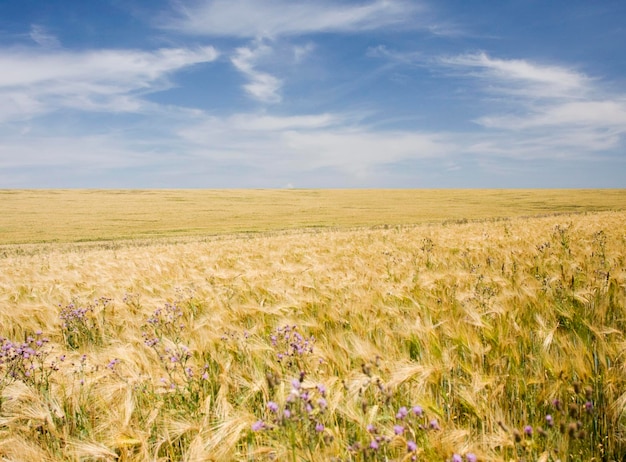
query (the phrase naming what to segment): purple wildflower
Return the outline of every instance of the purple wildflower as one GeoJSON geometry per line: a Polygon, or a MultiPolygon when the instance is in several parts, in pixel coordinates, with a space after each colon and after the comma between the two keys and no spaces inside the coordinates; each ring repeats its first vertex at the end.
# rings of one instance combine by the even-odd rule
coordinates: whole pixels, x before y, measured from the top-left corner
{"type": "Polygon", "coordinates": [[[477,456],[473,453],[467,453],[465,457],[466,457],[467,462],[477,462],[477,456]]]}
{"type": "Polygon", "coordinates": [[[404,419],[408,414],[408,412],[407,408],[403,406],[398,411],[396,415],[396,418],[400,420],[404,419]]]}
{"type": "Polygon", "coordinates": [[[429,425],[430,429],[435,430],[439,430],[441,429],[437,420],[436,419],[432,419],[429,423],[429,425]]]}
{"type": "Polygon", "coordinates": [[[371,441],[369,446],[370,448],[371,449],[375,451],[379,449],[379,444],[375,439],[371,441]]]}
{"type": "Polygon", "coordinates": [[[392,428],[394,428],[394,434],[397,435],[401,435],[403,434],[405,429],[404,426],[400,425],[396,425],[392,428]]]}
{"type": "Polygon", "coordinates": [[[587,401],[584,406],[585,410],[587,413],[591,413],[593,409],[593,403],[591,401],[587,401]]]}
{"type": "Polygon", "coordinates": [[[279,407],[278,404],[272,401],[270,401],[267,403],[267,407],[271,412],[275,413],[278,412],[279,407]]]}
{"type": "Polygon", "coordinates": [[[413,441],[408,441],[407,444],[407,448],[408,452],[415,452],[417,449],[417,444],[413,441]]]}
{"type": "Polygon", "coordinates": [[[452,462],[463,462],[462,459],[462,457],[458,454],[454,453],[452,457],[452,462]]]}
{"type": "Polygon", "coordinates": [[[265,423],[261,420],[259,420],[255,422],[251,425],[252,432],[253,431],[255,432],[263,430],[265,427],[265,423]]]}
{"type": "Polygon", "coordinates": [[[554,425],[554,421],[552,415],[548,414],[549,415],[546,415],[545,419],[548,426],[553,427],[554,425]]]}
{"type": "Polygon", "coordinates": [[[524,427],[524,434],[529,437],[531,437],[533,434],[533,430],[532,426],[528,425],[524,427]]]}
{"type": "Polygon", "coordinates": [[[421,417],[423,414],[423,410],[421,406],[417,405],[412,408],[412,410],[413,414],[419,417],[421,417]]]}
{"type": "Polygon", "coordinates": [[[316,432],[321,433],[319,432],[323,432],[325,428],[323,424],[318,422],[315,427],[316,432]]]}

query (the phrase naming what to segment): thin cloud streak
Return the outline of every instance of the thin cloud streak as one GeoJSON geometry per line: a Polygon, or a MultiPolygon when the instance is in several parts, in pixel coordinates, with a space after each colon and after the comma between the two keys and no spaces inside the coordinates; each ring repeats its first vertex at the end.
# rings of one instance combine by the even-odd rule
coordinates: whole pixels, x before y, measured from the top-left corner
{"type": "Polygon", "coordinates": [[[597,101],[581,101],[569,102],[557,105],[545,107],[541,112],[530,114],[525,117],[499,116],[487,116],[477,119],[478,123],[486,127],[511,130],[522,130],[540,127],[576,126],[580,127],[589,126],[600,128],[616,128],[626,132],[626,101],[613,100],[597,101]]]}
{"type": "Polygon", "coordinates": [[[522,59],[501,59],[493,58],[483,52],[471,54],[466,54],[449,57],[441,57],[437,59],[439,65],[453,69],[457,69],[473,77],[488,83],[490,90],[517,96],[540,98],[581,98],[588,92],[591,80],[583,74],[560,66],[538,64],[522,59]]]}
{"type": "Polygon", "coordinates": [[[34,42],[43,47],[48,48],[57,48],[61,46],[61,44],[57,37],[47,32],[47,31],[43,26],[32,24],[30,32],[30,37],[34,42]]]}
{"type": "Polygon", "coordinates": [[[161,26],[167,29],[174,29],[187,34],[249,38],[275,38],[281,36],[293,36],[313,33],[366,31],[409,22],[411,16],[422,10],[421,2],[398,0],[377,0],[356,4],[342,5],[326,0],[311,2],[299,0],[199,0],[190,5],[177,4],[174,16],[161,21],[161,26]]]}

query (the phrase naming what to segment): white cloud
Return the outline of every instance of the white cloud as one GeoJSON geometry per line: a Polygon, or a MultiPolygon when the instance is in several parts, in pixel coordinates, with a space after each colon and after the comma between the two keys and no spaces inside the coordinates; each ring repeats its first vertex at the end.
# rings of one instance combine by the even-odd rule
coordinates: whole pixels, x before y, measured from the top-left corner
{"type": "Polygon", "coordinates": [[[487,116],[479,118],[477,122],[486,127],[513,130],[521,130],[540,127],[571,126],[585,127],[590,126],[601,128],[620,128],[626,132],[626,101],[612,100],[599,101],[592,100],[588,101],[577,101],[544,107],[541,111],[521,117],[503,116],[487,116]]]}
{"type": "Polygon", "coordinates": [[[163,49],[151,52],[130,50],[104,50],[77,52],[30,49],[0,49],[0,68],[4,70],[0,75],[0,103],[0,120],[21,119],[66,107],[84,110],[100,110],[116,112],[137,111],[146,105],[139,94],[161,90],[169,85],[167,78],[172,73],[189,66],[215,60],[219,54],[212,46],[195,49],[163,49]]]}
{"type": "Polygon", "coordinates": [[[291,116],[274,116],[262,114],[237,114],[228,118],[228,122],[230,126],[238,130],[261,131],[295,130],[300,129],[317,129],[337,125],[343,118],[337,115],[328,113],[323,114],[291,116]]]}
{"type": "Polygon", "coordinates": [[[571,158],[584,157],[617,148],[621,144],[626,133],[626,96],[621,94],[609,94],[602,88],[600,80],[563,66],[538,64],[528,60],[516,59],[509,60],[493,58],[484,53],[475,53],[437,59],[437,65],[456,70],[466,77],[476,79],[485,93],[507,96],[495,101],[483,100],[484,111],[493,113],[477,117],[474,121],[489,131],[481,134],[483,140],[475,145],[479,148],[471,152],[509,157],[530,158],[571,158]],[[493,129],[503,131],[503,137],[493,129]]]}
{"type": "Polygon", "coordinates": [[[438,59],[438,64],[459,70],[483,81],[491,91],[495,91],[527,97],[548,98],[565,98],[581,97],[588,91],[591,79],[579,72],[560,66],[539,64],[520,59],[512,59],[508,60],[493,58],[483,52],[471,54],[466,54],[449,57],[442,57],[438,59]]]}
{"type": "Polygon", "coordinates": [[[248,47],[243,47],[237,48],[234,55],[231,59],[232,64],[249,79],[249,83],[245,84],[244,88],[247,93],[254,98],[262,102],[271,103],[275,103],[280,102],[281,98],[279,92],[282,85],[281,80],[270,74],[257,70],[256,65],[259,60],[272,51],[270,47],[258,42],[254,48],[248,47]]]}
{"type": "Polygon", "coordinates": [[[323,32],[342,32],[365,31],[408,22],[412,14],[422,8],[417,0],[374,0],[366,2],[342,4],[328,0],[307,1],[299,0],[197,0],[190,5],[178,4],[176,19],[167,19],[163,26],[191,34],[248,38],[274,37],[323,32]]]}
{"type": "Polygon", "coordinates": [[[75,167],[90,170],[124,168],[142,164],[141,159],[145,159],[146,155],[134,150],[121,139],[110,136],[97,135],[55,136],[32,136],[25,137],[15,137],[5,136],[0,143],[0,169],[23,168],[75,167]]]}
{"type": "Polygon", "coordinates": [[[337,114],[317,114],[302,116],[280,117],[261,114],[238,114],[227,118],[208,118],[202,123],[183,128],[179,132],[189,151],[205,158],[234,160],[249,168],[266,170],[268,165],[284,170],[298,172],[325,169],[340,171],[349,176],[375,176],[377,167],[409,159],[437,158],[454,152],[459,148],[438,134],[403,131],[374,131],[365,126],[352,126],[350,118],[337,114]]]}
{"type": "Polygon", "coordinates": [[[30,37],[34,42],[43,47],[48,48],[55,48],[60,47],[60,43],[56,36],[48,33],[44,27],[37,25],[31,25],[30,37]]]}
{"type": "Polygon", "coordinates": [[[300,62],[315,49],[315,45],[310,42],[304,45],[297,45],[293,47],[294,62],[298,63],[300,62]]]}
{"type": "Polygon", "coordinates": [[[455,147],[440,134],[400,131],[371,131],[366,128],[360,129],[338,129],[315,132],[289,131],[282,134],[281,140],[284,144],[283,150],[290,155],[290,159],[299,165],[314,169],[323,168],[336,168],[356,176],[375,176],[377,170],[381,165],[392,164],[403,161],[430,158],[442,158],[453,152],[455,147]]]}
{"type": "Polygon", "coordinates": [[[372,47],[368,48],[366,54],[368,57],[388,59],[393,62],[404,64],[414,64],[423,60],[423,55],[419,52],[400,52],[388,49],[386,46],[382,45],[372,47]]]}

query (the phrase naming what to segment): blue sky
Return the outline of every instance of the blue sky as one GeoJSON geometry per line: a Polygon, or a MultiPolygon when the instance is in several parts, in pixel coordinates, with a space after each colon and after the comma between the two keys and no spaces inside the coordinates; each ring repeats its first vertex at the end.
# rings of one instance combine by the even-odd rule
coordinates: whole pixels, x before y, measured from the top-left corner
{"type": "Polygon", "coordinates": [[[626,187],[626,1],[592,1],[583,0],[502,0],[491,2],[460,0],[21,0],[0,0],[0,187],[5,188],[288,188],[389,188],[626,187]]]}

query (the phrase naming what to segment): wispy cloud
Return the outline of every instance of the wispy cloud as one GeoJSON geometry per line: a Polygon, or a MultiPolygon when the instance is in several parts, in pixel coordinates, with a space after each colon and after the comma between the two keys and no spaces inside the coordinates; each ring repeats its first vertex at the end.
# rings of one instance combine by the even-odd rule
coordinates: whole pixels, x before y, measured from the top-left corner
{"type": "Polygon", "coordinates": [[[448,132],[449,139],[458,141],[461,151],[473,156],[490,156],[521,159],[554,158],[587,158],[619,147],[626,133],[626,95],[613,93],[603,88],[602,81],[570,67],[552,63],[540,63],[525,59],[506,59],[493,57],[484,52],[468,53],[451,56],[428,57],[419,52],[390,50],[383,45],[368,49],[368,56],[386,59],[400,66],[419,66],[450,79],[461,80],[473,87],[480,103],[476,105],[476,111],[483,112],[472,119],[484,131],[462,135],[448,132]]]}
{"type": "Polygon", "coordinates": [[[345,119],[345,118],[336,114],[327,113],[308,115],[282,116],[278,116],[263,114],[253,114],[236,114],[228,118],[228,122],[231,127],[238,130],[259,131],[293,130],[302,129],[308,130],[315,129],[319,129],[331,126],[335,126],[345,119]]]}
{"type": "Polygon", "coordinates": [[[498,105],[506,107],[506,113],[493,113],[476,118],[475,122],[486,128],[509,131],[511,140],[517,140],[517,149],[509,142],[500,142],[501,146],[506,145],[516,153],[529,152],[527,147],[532,146],[532,152],[547,152],[540,145],[551,149],[555,156],[565,152],[574,157],[617,148],[626,133],[626,95],[611,93],[602,88],[601,81],[590,77],[583,73],[559,65],[543,65],[520,59],[510,60],[492,58],[483,53],[440,59],[444,65],[467,69],[469,76],[478,79],[486,92],[496,92],[509,95],[512,99],[500,101],[498,105]],[[517,115],[510,115],[511,110],[517,115]]]}
{"type": "Polygon", "coordinates": [[[556,127],[565,125],[575,127],[594,126],[607,129],[614,128],[626,130],[626,100],[615,100],[601,101],[592,100],[569,102],[545,107],[523,117],[517,116],[485,116],[476,120],[485,127],[515,130],[522,130],[540,127],[556,127]]]}
{"type": "Polygon", "coordinates": [[[169,18],[162,23],[163,27],[176,29],[189,34],[251,38],[289,36],[325,32],[342,32],[365,31],[409,22],[411,15],[423,8],[418,0],[377,0],[355,3],[342,3],[325,0],[314,1],[294,0],[197,0],[190,5],[177,4],[176,18],[169,18]]]}
{"type": "Polygon", "coordinates": [[[440,158],[452,153],[459,148],[439,134],[392,130],[388,131],[378,131],[353,123],[353,119],[345,115],[326,113],[296,116],[270,116],[263,114],[239,114],[226,118],[211,117],[200,123],[182,128],[179,133],[189,149],[204,157],[237,159],[246,166],[263,171],[270,165],[275,169],[283,169],[287,172],[309,172],[321,169],[340,172],[349,177],[374,177],[379,166],[411,159],[440,158]]]}
{"type": "Polygon", "coordinates": [[[43,47],[50,48],[56,48],[61,46],[60,42],[57,37],[51,34],[43,27],[39,25],[31,25],[30,37],[34,42],[43,47]]]}
{"type": "Polygon", "coordinates": [[[441,57],[436,60],[438,64],[461,72],[485,82],[490,90],[521,96],[543,98],[581,98],[587,92],[592,80],[584,74],[562,66],[541,64],[521,59],[503,59],[493,58],[483,52],[445,57],[441,57]]]}
{"type": "Polygon", "coordinates": [[[249,82],[244,85],[244,89],[251,97],[262,102],[269,103],[276,103],[280,101],[281,97],[279,91],[282,85],[281,80],[268,73],[260,71],[256,68],[257,62],[272,51],[270,47],[261,43],[257,43],[252,46],[237,48],[231,59],[233,65],[248,78],[249,82]]]}
{"type": "Polygon", "coordinates": [[[167,88],[170,84],[167,78],[174,72],[192,65],[214,61],[219,54],[212,46],[195,49],[162,49],[155,51],[105,50],[74,52],[62,50],[16,49],[0,49],[0,93],[0,121],[37,115],[62,108],[69,108],[92,111],[126,112],[139,110],[145,106],[139,95],[167,88]]]}
{"type": "Polygon", "coordinates": [[[484,134],[485,138],[491,138],[492,154],[525,158],[587,158],[619,147],[626,133],[626,95],[611,94],[603,89],[600,81],[580,72],[556,65],[541,65],[525,60],[506,60],[492,58],[483,53],[441,60],[447,65],[479,70],[478,75],[470,72],[470,76],[477,78],[484,86],[484,91],[509,95],[510,99],[501,101],[494,107],[485,106],[485,110],[491,109],[491,114],[477,117],[474,121],[486,129],[503,131],[507,134],[503,138],[496,133],[484,134]]]}

